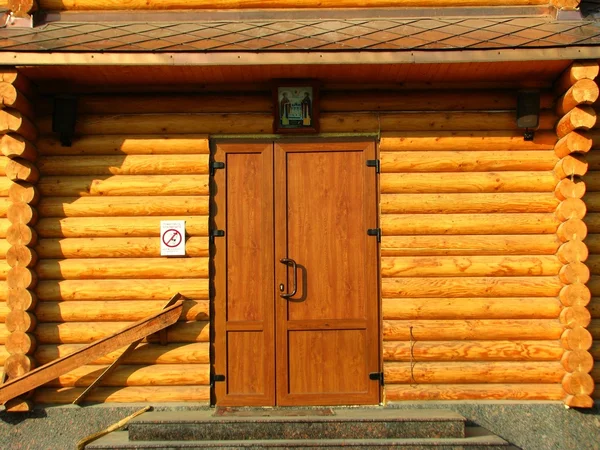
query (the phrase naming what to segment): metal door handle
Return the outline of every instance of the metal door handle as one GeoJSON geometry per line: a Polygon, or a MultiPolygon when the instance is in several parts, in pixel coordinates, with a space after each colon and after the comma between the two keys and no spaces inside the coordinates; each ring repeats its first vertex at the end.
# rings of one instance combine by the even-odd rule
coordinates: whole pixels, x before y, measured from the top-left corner
{"type": "Polygon", "coordinates": [[[297,290],[297,266],[296,262],[292,259],[288,258],[283,258],[279,261],[287,266],[289,262],[290,263],[292,264],[293,274],[293,288],[292,292],[288,293],[283,293],[279,295],[283,298],[290,298],[294,296],[296,294],[297,290]]]}

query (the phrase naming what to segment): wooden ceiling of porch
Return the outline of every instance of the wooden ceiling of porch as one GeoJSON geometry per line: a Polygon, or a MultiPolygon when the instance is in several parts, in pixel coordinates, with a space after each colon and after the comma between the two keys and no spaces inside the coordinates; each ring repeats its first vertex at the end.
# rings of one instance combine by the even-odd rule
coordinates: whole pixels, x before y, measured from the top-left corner
{"type": "Polygon", "coordinates": [[[423,64],[388,64],[366,65],[354,64],[332,65],[302,65],[294,64],[231,66],[139,66],[132,65],[110,66],[61,65],[57,66],[22,66],[18,69],[37,85],[42,93],[64,92],[68,91],[79,92],[171,90],[176,91],[225,89],[264,89],[273,79],[308,78],[317,79],[329,86],[350,84],[373,85],[394,85],[399,88],[423,85],[435,88],[446,88],[459,84],[461,88],[498,86],[515,87],[548,87],[569,64],[568,60],[555,61],[491,62],[423,64]]]}

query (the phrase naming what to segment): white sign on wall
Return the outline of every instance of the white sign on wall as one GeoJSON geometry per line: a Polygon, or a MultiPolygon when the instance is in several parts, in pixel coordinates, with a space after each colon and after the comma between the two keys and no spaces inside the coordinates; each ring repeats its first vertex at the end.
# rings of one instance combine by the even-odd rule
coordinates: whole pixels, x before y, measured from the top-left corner
{"type": "Polygon", "coordinates": [[[161,229],[160,233],[161,245],[161,256],[186,256],[185,243],[185,220],[173,220],[171,221],[161,221],[161,229]]]}

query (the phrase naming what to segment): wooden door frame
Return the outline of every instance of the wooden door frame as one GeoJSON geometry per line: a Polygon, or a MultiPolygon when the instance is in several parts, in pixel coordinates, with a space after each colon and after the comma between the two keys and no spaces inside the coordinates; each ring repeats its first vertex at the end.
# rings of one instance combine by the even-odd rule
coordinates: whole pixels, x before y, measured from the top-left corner
{"type": "MultiPolygon", "coordinates": [[[[328,137],[311,137],[267,138],[263,137],[257,138],[242,138],[238,137],[232,138],[221,137],[210,140],[210,159],[212,164],[214,160],[217,145],[228,144],[252,144],[273,145],[273,160],[275,153],[275,145],[291,143],[300,144],[351,144],[374,145],[374,158],[379,160],[379,150],[378,139],[374,136],[362,136],[328,137]]],[[[378,370],[383,372],[383,336],[381,286],[381,249],[379,243],[376,248],[376,264],[372,265],[371,270],[375,271],[377,283],[371,289],[373,294],[376,298],[377,307],[376,316],[376,331],[378,370]]],[[[211,404],[216,405],[216,388],[213,377],[217,370],[216,344],[218,340],[226,338],[223,333],[217,333],[214,320],[216,307],[215,289],[211,287],[210,298],[210,310],[211,342],[210,351],[211,373],[211,404]]],[[[214,256],[214,247],[219,245],[218,240],[210,246],[211,276],[215,286],[224,286],[227,282],[223,270],[217,271],[217,267],[223,267],[223,260],[219,263],[214,256]]],[[[378,228],[380,219],[380,179],[376,174],[369,196],[375,202],[372,206],[375,210],[373,228],[378,228]]],[[[215,206],[215,187],[220,181],[219,170],[215,170],[215,175],[210,177],[211,195],[210,224],[210,230],[221,229],[219,220],[215,220],[214,210],[215,206]]],[[[379,405],[383,400],[383,383],[379,387],[379,405]]],[[[276,294],[275,278],[273,282],[274,298],[276,294]]],[[[276,394],[275,402],[279,401],[276,394]]],[[[225,182],[223,177],[221,183],[225,182]]]]}

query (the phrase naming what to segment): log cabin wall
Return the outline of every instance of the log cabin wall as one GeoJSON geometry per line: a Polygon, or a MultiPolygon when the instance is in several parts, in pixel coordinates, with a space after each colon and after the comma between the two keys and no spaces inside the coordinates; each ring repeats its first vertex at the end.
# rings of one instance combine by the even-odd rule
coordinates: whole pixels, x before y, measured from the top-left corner
{"type": "MultiPolygon", "coordinates": [[[[325,87],[321,101],[321,132],[348,135],[381,133],[380,217],[383,236],[381,251],[383,350],[386,401],[425,399],[565,399],[564,378],[560,292],[566,284],[560,275],[564,264],[557,253],[564,240],[560,236],[561,219],[555,212],[561,201],[554,191],[560,179],[556,174],[554,93],[543,91],[540,127],[533,142],[525,142],[515,123],[516,90],[449,90],[405,91],[382,88],[359,89],[325,87]]],[[[62,147],[51,131],[49,108],[43,108],[38,124],[42,137],[38,140],[40,180],[38,264],[37,359],[42,364],[157,310],[177,290],[188,298],[183,321],[170,331],[167,347],[148,342],[88,397],[92,401],[209,401],[208,209],[208,135],[236,135],[271,136],[271,92],[242,90],[246,95],[219,92],[194,95],[81,95],[76,137],[72,147],[62,147]],[[162,217],[186,219],[189,259],[159,257],[159,223],[162,217]]],[[[111,355],[62,377],[36,392],[36,402],[68,403],[117,356],[111,355]]]]}
{"type": "MultiPolygon", "coordinates": [[[[35,330],[37,323],[35,314],[36,298],[33,291],[38,278],[32,268],[38,259],[33,248],[37,237],[33,227],[37,220],[36,202],[40,199],[35,184],[40,176],[36,166],[37,152],[34,144],[38,134],[35,122],[33,103],[35,95],[33,85],[14,69],[4,68],[0,73],[0,96],[1,100],[0,123],[0,148],[3,154],[0,166],[3,170],[2,193],[1,228],[2,280],[0,315],[2,322],[0,336],[0,357],[3,361],[2,378],[15,379],[36,367],[34,355],[36,347],[35,330]]],[[[16,397],[5,404],[7,410],[13,412],[31,410],[32,404],[29,398],[16,397]]]]}
{"type": "MultiPolygon", "coordinates": [[[[39,344],[35,357],[43,364],[114,332],[161,309],[172,295],[178,292],[185,296],[184,311],[178,323],[168,329],[166,346],[158,343],[159,335],[140,345],[117,369],[86,397],[85,401],[99,402],[166,401],[209,402],[208,209],[208,167],[209,153],[207,136],[166,131],[162,116],[144,115],[145,129],[109,127],[132,116],[119,116],[123,105],[130,105],[126,98],[102,103],[111,112],[107,118],[109,129],[94,126],[97,118],[86,113],[93,109],[93,99],[83,98],[79,103],[81,128],[71,147],[63,147],[51,132],[51,119],[45,115],[40,121],[42,136],[39,141],[40,193],[37,253],[40,259],[36,267],[39,281],[36,291],[39,301],[36,311],[40,323],[36,331],[39,344]],[[160,220],[186,220],[187,257],[160,257],[160,220]]],[[[119,354],[120,350],[60,377],[37,391],[35,399],[40,403],[71,403],[119,354]]]]}
{"type": "MultiPolygon", "coordinates": [[[[595,401],[600,401],[600,392],[597,387],[600,383],[600,123],[597,122],[590,134],[593,141],[592,149],[586,156],[588,171],[584,177],[586,192],[584,199],[588,210],[585,220],[588,230],[588,234],[585,241],[589,250],[589,257],[587,263],[591,273],[591,278],[588,284],[591,294],[591,298],[587,307],[591,318],[588,328],[593,343],[589,350],[594,359],[595,364],[591,374],[596,387],[592,395],[595,401]]],[[[597,101],[594,106],[597,113],[600,102],[597,101]]],[[[597,76],[596,83],[600,81],[597,76]]],[[[589,387],[589,380],[586,381],[589,387]]]]}

